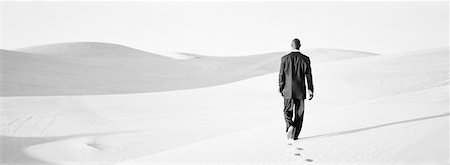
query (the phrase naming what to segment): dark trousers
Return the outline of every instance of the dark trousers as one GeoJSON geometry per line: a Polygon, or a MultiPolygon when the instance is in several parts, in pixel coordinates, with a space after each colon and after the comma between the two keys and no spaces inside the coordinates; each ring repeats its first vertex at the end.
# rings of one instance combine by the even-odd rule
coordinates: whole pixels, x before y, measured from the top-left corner
{"type": "Polygon", "coordinates": [[[286,124],[286,132],[287,132],[289,127],[292,126],[294,127],[293,133],[294,135],[294,139],[297,139],[300,132],[302,128],[303,119],[304,115],[304,99],[291,99],[285,98],[284,101],[284,116],[286,124]],[[295,115],[294,121],[293,119],[294,113],[295,115]]]}

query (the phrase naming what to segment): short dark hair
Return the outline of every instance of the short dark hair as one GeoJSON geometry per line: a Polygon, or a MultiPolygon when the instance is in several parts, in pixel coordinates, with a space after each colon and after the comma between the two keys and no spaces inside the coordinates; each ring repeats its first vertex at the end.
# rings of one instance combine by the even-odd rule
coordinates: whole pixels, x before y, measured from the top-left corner
{"type": "Polygon", "coordinates": [[[301,44],[300,45],[300,40],[297,38],[293,39],[292,42],[293,46],[297,49],[299,49],[301,44]]]}

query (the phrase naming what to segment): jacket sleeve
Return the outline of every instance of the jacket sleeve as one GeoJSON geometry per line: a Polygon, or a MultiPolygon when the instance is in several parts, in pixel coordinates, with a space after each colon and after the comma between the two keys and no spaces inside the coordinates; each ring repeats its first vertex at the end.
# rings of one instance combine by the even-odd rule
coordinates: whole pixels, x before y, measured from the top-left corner
{"type": "Polygon", "coordinates": [[[311,63],[310,59],[308,57],[308,60],[306,72],[306,77],[308,86],[309,87],[307,88],[313,92],[314,92],[313,80],[312,76],[311,63]]]}
{"type": "Polygon", "coordinates": [[[285,77],[284,66],[285,66],[283,58],[281,60],[279,75],[279,92],[282,92],[284,88],[285,84],[285,77]]]}

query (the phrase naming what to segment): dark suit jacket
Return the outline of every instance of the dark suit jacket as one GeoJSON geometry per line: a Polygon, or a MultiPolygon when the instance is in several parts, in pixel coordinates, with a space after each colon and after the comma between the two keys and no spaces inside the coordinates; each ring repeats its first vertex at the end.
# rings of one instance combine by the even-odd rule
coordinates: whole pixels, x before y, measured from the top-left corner
{"type": "Polygon", "coordinates": [[[311,72],[310,59],[306,56],[299,52],[291,52],[281,58],[281,63],[279,77],[279,89],[284,98],[306,99],[306,95],[305,76],[307,81],[308,89],[314,92],[312,76],[311,72]]]}

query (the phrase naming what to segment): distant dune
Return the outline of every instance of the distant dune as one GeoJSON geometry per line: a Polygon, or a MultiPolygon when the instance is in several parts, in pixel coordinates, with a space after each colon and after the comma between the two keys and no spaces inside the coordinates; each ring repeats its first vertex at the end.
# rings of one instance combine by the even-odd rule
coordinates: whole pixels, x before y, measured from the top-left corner
{"type": "Polygon", "coordinates": [[[62,56],[79,57],[83,57],[93,59],[140,59],[144,58],[159,59],[168,59],[167,57],[151,53],[128,47],[120,45],[110,43],[92,42],[69,42],[67,43],[60,43],[28,47],[16,49],[15,51],[37,54],[46,55],[62,56]]]}
{"type": "MultiPolygon", "coordinates": [[[[14,50],[1,50],[1,71],[2,77],[1,96],[34,96],[73,95],[110,94],[139,93],[188,89],[218,85],[241,80],[278,71],[280,57],[288,52],[276,52],[249,56],[229,57],[216,57],[186,54],[197,58],[179,60],[115,44],[90,42],[75,42],[36,46],[14,50]]],[[[304,50],[304,53],[312,59],[313,65],[320,63],[376,55],[371,53],[344,50],[322,49],[304,50]]]]}

